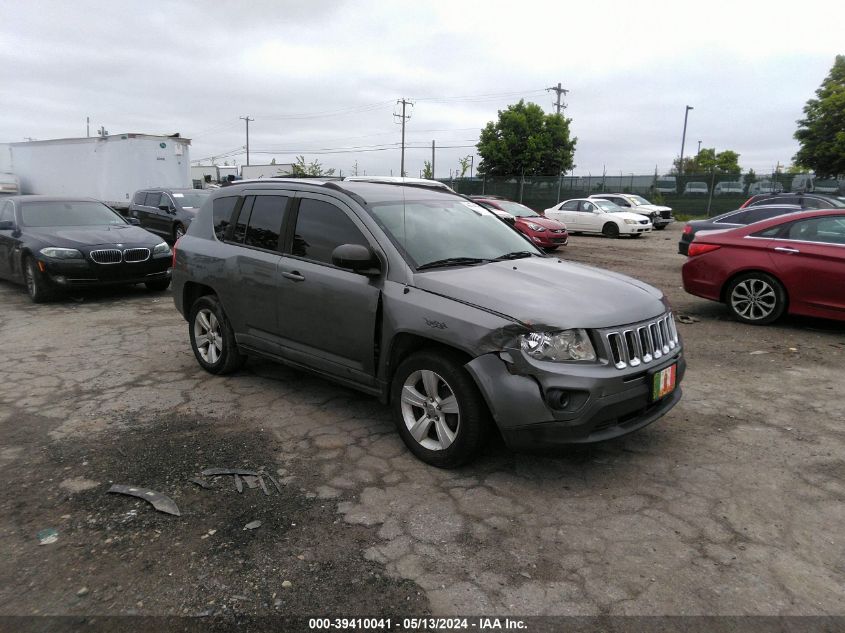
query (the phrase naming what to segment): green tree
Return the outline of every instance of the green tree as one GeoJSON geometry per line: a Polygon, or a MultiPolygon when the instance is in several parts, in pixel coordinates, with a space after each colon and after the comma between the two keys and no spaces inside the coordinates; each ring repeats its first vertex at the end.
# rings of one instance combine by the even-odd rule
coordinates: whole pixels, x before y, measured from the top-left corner
{"type": "Polygon", "coordinates": [[[428,179],[433,179],[433,174],[432,165],[430,161],[424,161],[423,176],[421,177],[428,179]]]}
{"type": "Polygon", "coordinates": [[[577,139],[571,136],[569,127],[571,120],[556,114],[545,114],[539,104],[520,102],[498,112],[498,121],[489,123],[482,129],[477,147],[481,160],[478,167],[478,173],[498,179],[518,178],[524,176],[556,175],[574,168],[573,158],[577,139]]]}
{"type": "Polygon", "coordinates": [[[794,136],[801,146],[793,158],[795,164],[812,170],[820,177],[833,177],[845,173],[845,55],[837,55],[830,72],[815,93],[817,97],[807,101],[803,109],[805,117],[797,122],[799,126],[794,136]]]}
{"type": "Polygon", "coordinates": [[[316,159],[307,164],[304,156],[297,156],[295,163],[293,163],[291,173],[295,177],[332,176],[335,172],[335,168],[327,169],[323,169],[321,163],[316,159]]]}
{"type": "Polygon", "coordinates": [[[464,178],[467,171],[469,170],[471,162],[471,157],[468,155],[459,159],[460,171],[460,178],[464,178]]]}
{"type": "Polygon", "coordinates": [[[737,174],[741,173],[741,169],[738,162],[740,154],[731,150],[725,150],[717,154],[715,158],[715,166],[720,172],[724,173],[737,174]]]}
{"type": "Polygon", "coordinates": [[[758,179],[756,174],[753,169],[749,169],[747,173],[745,174],[744,179],[744,184],[749,185],[757,181],[758,179]]]}

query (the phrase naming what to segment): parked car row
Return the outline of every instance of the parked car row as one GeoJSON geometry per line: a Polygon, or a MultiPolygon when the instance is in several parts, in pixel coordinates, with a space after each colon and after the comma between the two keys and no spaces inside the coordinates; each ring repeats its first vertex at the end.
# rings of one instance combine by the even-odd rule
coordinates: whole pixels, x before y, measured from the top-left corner
{"type": "MultiPolygon", "coordinates": [[[[762,194],[772,194],[783,193],[786,189],[781,181],[766,178],[749,183],[744,183],[740,180],[718,182],[712,185],[712,192],[714,196],[728,195],[740,195],[744,193],[750,196],[762,194]]],[[[832,195],[840,195],[845,194],[845,184],[835,179],[819,179],[809,174],[799,174],[792,177],[789,189],[791,193],[814,193],[832,195]]],[[[668,175],[657,178],[654,183],[654,190],[662,194],[676,195],[680,192],[683,196],[705,196],[710,194],[711,185],[706,181],[700,180],[687,182],[681,191],[677,176],[668,175]]]]}

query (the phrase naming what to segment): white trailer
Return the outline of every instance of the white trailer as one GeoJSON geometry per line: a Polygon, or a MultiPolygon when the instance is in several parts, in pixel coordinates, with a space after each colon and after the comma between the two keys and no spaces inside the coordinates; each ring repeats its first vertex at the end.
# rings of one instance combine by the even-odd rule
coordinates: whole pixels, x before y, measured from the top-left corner
{"type": "Polygon", "coordinates": [[[208,183],[215,184],[219,183],[220,177],[218,167],[214,165],[196,165],[190,167],[190,172],[192,181],[195,187],[199,186],[200,188],[204,188],[208,183]],[[209,180],[205,180],[207,176],[209,180]]]}
{"type": "Polygon", "coordinates": [[[0,172],[13,173],[20,179],[21,193],[96,198],[117,209],[127,209],[134,191],[150,187],[177,188],[191,188],[189,145],[191,140],[185,138],[139,134],[116,134],[102,137],[74,138],[0,144],[0,172]]]}
{"type": "Polygon", "coordinates": [[[241,168],[241,177],[245,180],[252,179],[278,177],[287,176],[291,174],[293,170],[293,164],[268,164],[266,165],[243,165],[241,168]]]}

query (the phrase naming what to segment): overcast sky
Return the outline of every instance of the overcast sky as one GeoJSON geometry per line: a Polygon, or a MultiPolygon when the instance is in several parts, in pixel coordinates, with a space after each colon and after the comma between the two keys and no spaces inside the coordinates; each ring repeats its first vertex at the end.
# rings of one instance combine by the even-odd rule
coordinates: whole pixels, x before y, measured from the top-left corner
{"type": "Polygon", "coordinates": [[[691,104],[685,154],[695,153],[698,145],[739,151],[741,167],[769,172],[776,163],[787,164],[798,147],[792,137],[803,106],[828,73],[837,53],[844,53],[845,3],[807,1],[782,5],[771,2],[495,2],[373,2],[362,0],[152,2],[0,0],[0,142],[84,136],[89,115],[92,133],[102,124],[110,132],[179,133],[192,139],[192,160],[227,154],[227,160],[245,164],[243,116],[250,116],[250,163],[291,162],[298,153],[349,174],[357,160],[359,173],[399,175],[400,126],[395,123],[396,100],[404,97],[415,101],[407,127],[406,171],[416,177],[430,155],[431,140],[437,141],[436,177],[447,177],[460,157],[475,153],[479,130],[509,104],[525,98],[552,112],[554,95],[543,90],[560,82],[568,89],[566,114],[577,137],[575,174],[665,172],[680,151],[685,105],[691,104]]]}

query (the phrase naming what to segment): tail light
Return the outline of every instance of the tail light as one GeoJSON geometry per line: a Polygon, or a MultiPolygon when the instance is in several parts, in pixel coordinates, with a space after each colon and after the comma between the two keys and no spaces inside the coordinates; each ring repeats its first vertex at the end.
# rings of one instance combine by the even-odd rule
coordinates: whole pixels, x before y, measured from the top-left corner
{"type": "Polygon", "coordinates": [[[693,242],[689,247],[688,254],[689,257],[692,257],[700,255],[720,249],[721,247],[720,245],[701,243],[697,243],[693,242]]]}
{"type": "Polygon", "coordinates": [[[177,240],[174,244],[172,248],[172,257],[171,268],[175,269],[177,252],[177,248],[179,240],[177,240]]]}
{"type": "Polygon", "coordinates": [[[693,230],[691,225],[687,224],[686,224],[683,230],[683,234],[687,235],[691,234],[693,230]]]}

